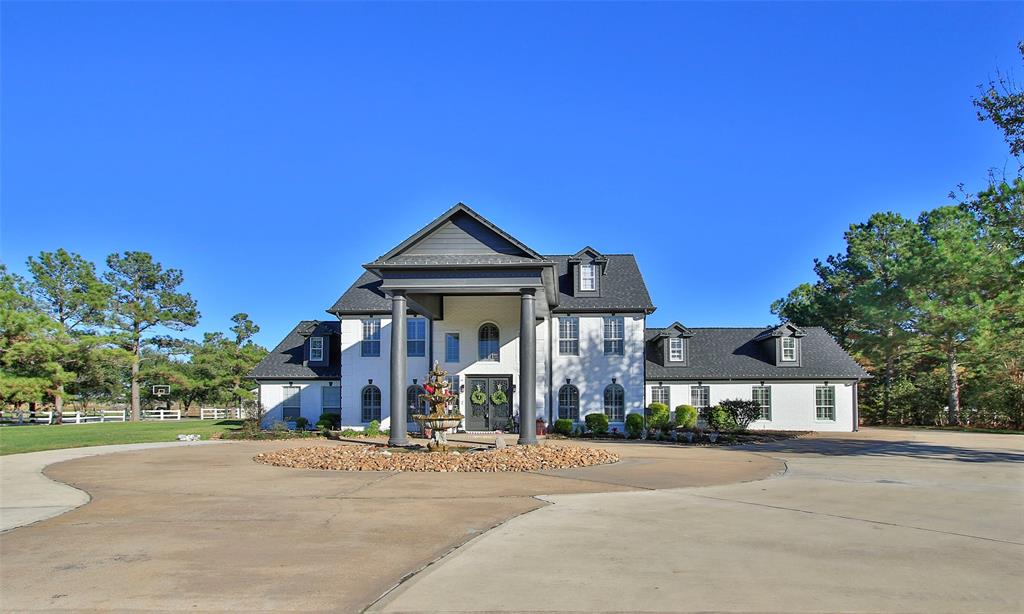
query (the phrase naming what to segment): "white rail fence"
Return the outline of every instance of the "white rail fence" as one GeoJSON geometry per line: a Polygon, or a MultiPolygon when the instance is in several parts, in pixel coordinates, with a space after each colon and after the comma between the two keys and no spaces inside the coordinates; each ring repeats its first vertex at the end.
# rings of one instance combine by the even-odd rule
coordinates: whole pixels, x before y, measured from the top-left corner
{"type": "Polygon", "coordinates": [[[240,417],[241,410],[234,408],[200,408],[200,419],[204,420],[211,419],[239,419],[240,417]]]}
{"type": "Polygon", "coordinates": [[[153,409],[151,410],[146,410],[142,411],[142,420],[158,420],[162,421],[167,420],[181,420],[181,410],[153,409]]]}
{"type": "MultiPolygon", "coordinates": [[[[96,412],[88,413],[79,411],[73,412],[62,412],[61,419],[63,424],[79,424],[109,422],[127,422],[127,410],[104,410],[96,412]]],[[[43,412],[32,413],[28,412],[3,412],[3,418],[11,422],[27,424],[49,424],[53,422],[53,412],[49,411],[43,412]]]]}

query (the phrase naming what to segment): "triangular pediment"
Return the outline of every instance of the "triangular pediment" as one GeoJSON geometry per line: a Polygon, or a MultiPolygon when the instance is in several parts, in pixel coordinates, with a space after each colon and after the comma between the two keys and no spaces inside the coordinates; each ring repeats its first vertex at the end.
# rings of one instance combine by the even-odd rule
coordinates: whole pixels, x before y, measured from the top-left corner
{"type": "Polygon", "coordinates": [[[661,331],[655,338],[680,337],[691,337],[694,335],[693,331],[688,328],[677,321],[676,321],[661,331]]]}
{"type": "Polygon", "coordinates": [[[482,264],[512,262],[545,261],[542,256],[462,203],[458,203],[419,231],[376,260],[374,264],[428,263],[435,261],[441,263],[463,259],[469,262],[478,261],[482,264]]]}
{"type": "Polygon", "coordinates": [[[607,261],[606,257],[594,248],[588,245],[569,258],[569,262],[578,262],[587,259],[602,263],[607,261]]]}
{"type": "Polygon", "coordinates": [[[801,337],[805,335],[805,332],[794,324],[787,321],[777,326],[768,328],[757,335],[754,340],[759,341],[769,338],[788,336],[801,337]]]}

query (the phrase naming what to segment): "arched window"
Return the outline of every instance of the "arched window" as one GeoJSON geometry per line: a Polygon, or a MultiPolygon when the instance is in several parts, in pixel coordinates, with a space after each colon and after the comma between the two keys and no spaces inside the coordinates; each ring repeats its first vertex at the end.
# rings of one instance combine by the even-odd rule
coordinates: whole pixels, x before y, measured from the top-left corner
{"type": "Polygon", "coordinates": [[[559,419],[569,419],[575,421],[579,421],[579,393],[577,388],[572,385],[565,385],[560,388],[558,398],[558,415],[559,419]]]}
{"type": "Polygon", "coordinates": [[[499,329],[495,324],[489,323],[485,323],[479,328],[478,333],[479,360],[490,361],[498,361],[500,357],[499,354],[499,329]]]}
{"type": "Polygon", "coordinates": [[[419,397],[426,392],[421,386],[416,385],[407,387],[407,415],[406,417],[408,422],[413,422],[412,416],[416,414],[428,414],[426,402],[419,397]]]}
{"type": "Polygon", "coordinates": [[[363,422],[370,422],[374,420],[380,421],[381,417],[381,391],[376,385],[369,385],[363,388],[361,398],[361,417],[363,422]]]}
{"type": "Polygon", "coordinates": [[[604,412],[610,422],[623,422],[625,418],[624,394],[624,390],[622,386],[618,384],[611,384],[604,389],[604,412]]]}

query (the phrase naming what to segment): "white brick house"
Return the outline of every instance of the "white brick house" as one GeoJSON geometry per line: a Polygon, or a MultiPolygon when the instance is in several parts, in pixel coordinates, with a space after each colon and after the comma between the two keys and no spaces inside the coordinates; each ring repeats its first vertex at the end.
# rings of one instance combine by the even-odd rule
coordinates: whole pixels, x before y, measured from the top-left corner
{"type": "MultiPolygon", "coordinates": [[[[633,255],[604,254],[588,246],[572,254],[541,255],[460,203],[381,257],[363,266],[366,270],[327,311],[336,321],[302,321],[253,371],[270,422],[297,413],[314,423],[322,411],[340,412],[343,425],[362,428],[375,419],[391,429],[393,442],[403,442],[423,379],[434,360],[451,374],[467,431],[506,429],[510,417],[524,423],[570,418],[581,422],[587,413],[603,412],[621,432],[626,414],[640,412],[653,401],[706,407],[727,398],[758,398],[765,407],[764,417],[753,428],[797,430],[852,430],[856,428],[856,383],[867,375],[821,328],[800,329],[787,324],[767,329],[689,329],[677,323],[665,329],[647,329],[646,319],[655,309],[633,255]],[[486,393],[487,403],[475,404],[469,400],[474,389],[486,393]],[[508,403],[496,404],[490,399],[496,390],[507,392],[508,403]],[[519,334],[528,321],[530,334],[519,334]]],[[[522,429],[524,442],[532,441],[533,429],[522,429]]]]}

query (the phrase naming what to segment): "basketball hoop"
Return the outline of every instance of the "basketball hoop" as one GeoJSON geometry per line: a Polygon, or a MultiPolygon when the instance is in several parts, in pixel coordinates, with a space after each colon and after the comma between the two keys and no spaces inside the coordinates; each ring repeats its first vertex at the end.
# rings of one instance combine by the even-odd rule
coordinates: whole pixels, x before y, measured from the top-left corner
{"type": "Polygon", "coordinates": [[[156,397],[164,397],[170,393],[170,385],[152,385],[152,394],[156,397]]]}

